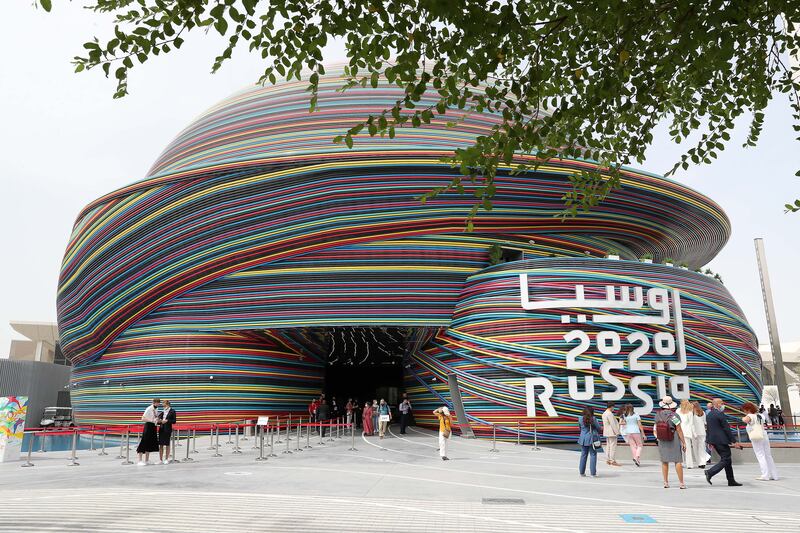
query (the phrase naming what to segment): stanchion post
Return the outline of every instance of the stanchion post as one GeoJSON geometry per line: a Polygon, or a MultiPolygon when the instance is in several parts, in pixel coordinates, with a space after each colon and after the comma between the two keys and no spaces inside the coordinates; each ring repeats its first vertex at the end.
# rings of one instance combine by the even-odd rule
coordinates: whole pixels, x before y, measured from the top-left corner
{"type": "Polygon", "coordinates": [[[277,454],[274,453],[274,431],[272,430],[271,429],[269,433],[270,437],[270,452],[268,456],[269,457],[277,457],[277,454]]]}
{"type": "Polygon", "coordinates": [[[241,440],[243,441],[247,441],[248,439],[246,433],[249,421],[247,420],[243,420],[242,429],[242,433],[241,440]]]}
{"type": "Polygon", "coordinates": [[[319,423],[319,434],[320,438],[319,445],[325,445],[325,443],[323,441],[323,424],[321,420],[319,423]]]}
{"type": "Polygon", "coordinates": [[[107,428],[104,428],[101,440],[101,450],[99,454],[97,455],[102,456],[108,455],[105,450],[106,446],[106,440],[107,428]]]}
{"type": "Polygon", "coordinates": [[[291,420],[290,416],[287,420],[287,424],[286,429],[287,429],[286,436],[286,442],[285,440],[286,447],[284,451],[281,453],[286,454],[292,454],[292,452],[290,449],[290,441],[289,437],[290,431],[289,421],[291,420]]]}
{"type": "Polygon", "coordinates": [[[196,448],[196,443],[197,439],[196,432],[196,427],[192,429],[192,453],[194,454],[199,453],[196,448]]]}
{"type": "Polygon", "coordinates": [[[287,432],[286,436],[287,440],[291,440],[291,434],[290,429],[292,426],[292,417],[291,413],[289,413],[287,423],[287,432]]]}
{"type": "Polygon", "coordinates": [[[39,453],[44,453],[46,452],[45,445],[46,435],[46,431],[39,433],[40,448],[39,453]]]}
{"type": "Polygon", "coordinates": [[[210,440],[210,445],[207,450],[215,450],[216,448],[214,444],[215,430],[215,426],[211,424],[210,429],[210,434],[209,432],[210,440]]]}
{"type": "Polygon", "coordinates": [[[237,422],[235,429],[235,442],[234,449],[232,453],[232,454],[237,455],[242,454],[242,452],[239,446],[240,433],[239,429],[239,425],[237,422]]]}
{"type": "Polygon", "coordinates": [[[498,452],[498,451],[496,447],[496,424],[492,423],[493,432],[492,447],[489,452],[498,452]]]}
{"type": "MultiPolygon", "coordinates": [[[[212,457],[221,457],[222,455],[219,451],[220,446],[219,439],[219,425],[215,425],[216,441],[215,448],[215,452],[212,457]]],[[[212,429],[212,433],[214,433],[214,429],[212,429]]]]}
{"type": "Polygon", "coordinates": [[[302,427],[302,415],[298,420],[297,426],[296,445],[295,452],[300,452],[302,451],[301,447],[302,427]]]}
{"type": "Polygon", "coordinates": [[[355,434],[354,429],[355,423],[351,421],[350,425],[351,433],[351,449],[350,447],[348,451],[358,451],[355,447],[355,434]]]}
{"type": "Polygon", "coordinates": [[[95,439],[95,426],[93,425],[91,426],[90,427],[91,431],[90,444],[90,451],[96,451],[94,443],[95,439]]]}
{"type": "MultiPolygon", "coordinates": [[[[325,439],[329,442],[333,442],[335,441],[333,433],[333,427],[329,428],[329,434],[327,439],[325,439]]],[[[336,419],[329,419],[328,422],[329,424],[336,419]]]]}
{"type": "Polygon", "coordinates": [[[130,460],[130,426],[126,426],[125,443],[126,449],[125,456],[125,460],[121,464],[126,465],[134,464],[130,460]]]}
{"type": "Polygon", "coordinates": [[[226,444],[233,444],[232,439],[232,429],[230,423],[228,423],[228,442],[227,440],[226,444]]]}
{"type": "Polygon", "coordinates": [[[33,445],[35,438],[36,433],[31,433],[30,436],[27,458],[26,462],[20,466],[25,467],[33,467],[34,465],[31,461],[31,457],[33,445]]]}
{"type": "Polygon", "coordinates": [[[258,457],[256,457],[255,461],[263,461],[267,459],[264,455],[264,426],[255,425],[255,428],[257,436],[255,440],[259,443],[259,453],[258,457]]]}
{"type": "Polygon", "coordinates": [[[312,447],[310,444],[311,424],[312,420],[310,416],[309,418],[308,425],[307,424],[306,431],[306,444],[304,448],[307,449],[311,449],[312,447]]]}
{"type": "Polygon", "coordinates": [[[786,424],[783,424],[784,441],[784,442],[788,442],[788,435],[787,431],[786,424]]]}
{"type": "Polygon", "coordinates": [[[192,462],[195,460],[191,458],[190,457],[190,451],[192,447],[191,445],[190,438],[193,442],[193,433],[192,435],[188,429],[187,428],[186,455],[184,461],[185,462],[192,462]]]}
{"type": "MultiPolygon", "coordinates": [[[[180,463],[180,462],[176,457],[176,450],[180,435],[180,430],[176,428],[175,432],[171,436],[171,440],[172,444],[171,449],[171,453],[172,457],[167,459],[169,464],[180,463]]],[[[187,448],[188,450],[188,445],[187,448]]]]}
{"type": "Polygon", "coordinates": [[[533,451],[539,451],[540,449],[538,446],[538,438],[537,425],[535,421],[534,424],[534,444],[533,451]]]}
{"type": "Polygon", "coordinates": [[[76,459],[77,459],[76,453],[77,449],[77,440],[78,430],[73,430],[72,447],[70,462],[67,466],[79,466],[79,464],[76,459]]]}

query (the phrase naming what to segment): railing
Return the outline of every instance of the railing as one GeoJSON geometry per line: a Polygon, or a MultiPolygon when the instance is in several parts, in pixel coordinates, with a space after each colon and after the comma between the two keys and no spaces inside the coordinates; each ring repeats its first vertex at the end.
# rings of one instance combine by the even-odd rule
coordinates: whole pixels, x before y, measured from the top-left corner
{"type": "MultiPolygon", "coordinates": [[[[254,439],[252,448],[259,451],[256,461],[263,461],[277,456],[274,445],[284,443],[286,448],[280,453],[288,455],[313,448],[311,444],[311,434],[316,432],[319,436],[318,446],[344,438],[349,428],[351,444],[347,451],[358,451],[355,445],[355,424],[342,422],[344,417],[340,417],[312,423],[308,417],[304,423],[302,417],[292,419],[292,415],[270,417],[267,424],[262,425],[248,421],[239,423],[173,424],[170,449],[171,457],[166,459],[171,463],[194,462],[190,455],[197,454],[197,440],[205,434],[210,438],[209,450],[214,450],[212,457],[222,457],[220,442],[220,432],[228,431],[228,444],[232,445],[231,455],[242,455],[241,441],[247,440],[245,428],[252,428],[254,439]],[[186,446],[184,459],[177,459],[177,447],[186,446]],[[291,440],[295,441],[294,451],[291,450],[291,440]],[[303,438],[305,432],[305,446],[301,446],[303,438]],[[265,449],[268,445],[269,453],[265,456],[265,449]],[[329,436],[325,442],[325,432],[329,436]]],[[[140,424],[132,425],[107,425],[77,426],[66,428],[27,428],[24,433],[31,436],[28,441],[27,459],[21,467],[34,467],[32,459],[35,437],[40,437],[40,453],[46,453],[45,438],[53,436],[71,436],[71,446],[68,466],[79,466],[77,458],[79,436],[87,436],[91,439],[89,451],[95,451],[95,439],[99,438],[101,448],[98,455],[106,456],[107,435],[119,436],[119,455],[114,458],[122,461],[123,466],[133,464],[131,460],[131,440],[138,441],[144,428],[140,424]]]]}

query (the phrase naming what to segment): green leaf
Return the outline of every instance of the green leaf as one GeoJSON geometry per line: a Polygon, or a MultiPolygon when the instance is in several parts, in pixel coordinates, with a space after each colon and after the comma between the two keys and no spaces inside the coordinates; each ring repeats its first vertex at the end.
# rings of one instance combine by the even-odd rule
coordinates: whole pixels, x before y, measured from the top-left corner
{"type": "Polygon", "coordinates": [[[50,0],[39,0],[42,7],[46,12],[50,12],[52,8],[52,1],[50,0]]]}

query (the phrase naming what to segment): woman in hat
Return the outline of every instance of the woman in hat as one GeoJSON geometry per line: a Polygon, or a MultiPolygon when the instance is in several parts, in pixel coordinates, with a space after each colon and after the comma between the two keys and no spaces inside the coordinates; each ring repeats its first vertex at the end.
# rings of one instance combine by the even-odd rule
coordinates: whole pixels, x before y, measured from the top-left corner
{"type": "Polygon", "coordinates": [[[452,433],[452,422],[450,412],[448,406],[443,406],[433,411],[433,414],[439,419],[439,449],[440,455],[443,461],[449,460],[447,453],[447,445],[452,433]]]}
{"type": "Polygon", "coordinates": [[[670,463],[674,463],[681,490],[685,488],[682,464],[682,454],[686,447],[684,436],[681,426],[681,420],[675,411],[677,405],[670,396],[664,396],[659,404],[660,409],[656,414],[653,429],[653,433],[657,440],[662,467],[662,474],[665,488],[669,488],[668,476],[670,463]]]}

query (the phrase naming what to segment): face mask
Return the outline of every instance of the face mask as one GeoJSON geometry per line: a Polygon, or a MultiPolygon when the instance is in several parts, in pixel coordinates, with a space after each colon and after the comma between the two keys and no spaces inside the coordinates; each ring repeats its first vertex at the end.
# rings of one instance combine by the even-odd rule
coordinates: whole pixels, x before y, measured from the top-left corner
{"type": "Polygon", "coordinates": [[[719,407],[719,411],[722,412],[726,411],[725,410],[725,405],[723,405],[719,407]]]}

